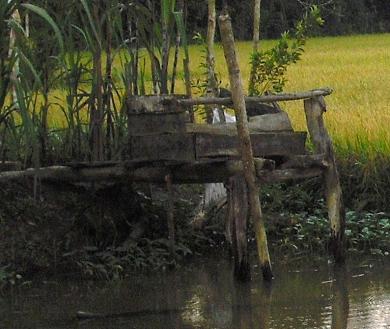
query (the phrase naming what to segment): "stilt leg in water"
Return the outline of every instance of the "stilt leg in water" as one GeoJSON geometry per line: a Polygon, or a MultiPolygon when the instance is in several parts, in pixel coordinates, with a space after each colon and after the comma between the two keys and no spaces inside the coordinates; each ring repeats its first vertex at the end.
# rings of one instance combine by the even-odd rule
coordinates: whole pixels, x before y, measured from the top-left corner
{"type": "Polygon", "coordinates": [[[336,164],[335,157],[331,140],[325,126],[323,119],[323,114],[326,110],[326,106],[323,96],[305,100],[305,111],[308,128],[311,139],[315,147],[316,153],[321,154],[325,154],[329,165],[324,172],[325,194],[331,228],[331,236],[330,241],[331,249],[336,263],[343,263],[345,260],[345,238],[344,234],[345,230],[345,210],[343,204],[343,199],[339,176],[336,164]]]}
{"type": "Polygon", "coordinates": [[[250,281],[250,268],[247,241],[247,228],[249,212],[249,208],[247,186],[244,178],[242,175],[238,175],[229,179],[229,204],[228,223],[231,227],[230,233],[231,235],[232,248],[234,259],[234,274],[236,279],[240,281],[250,281]]]}
{"type": "Polygon", "coordinates": [[[232,93],[232,97],[236,118],[236,123],[240,146],[241,157],[243,165],[244,176],[248,187],[248,192],[251,218],[254,224],[259,257],[264,280],[271,281],[273,277],[269,254],[266,234],[262,212],[259,197],[254,159],[247,118],[245,100],[243,90],[243,84],[236,54],[232,27],[230,17],[226,14],[222,14],[219,18],[220,33],[226,61],[228,68],[230,85],[232,93]]]}

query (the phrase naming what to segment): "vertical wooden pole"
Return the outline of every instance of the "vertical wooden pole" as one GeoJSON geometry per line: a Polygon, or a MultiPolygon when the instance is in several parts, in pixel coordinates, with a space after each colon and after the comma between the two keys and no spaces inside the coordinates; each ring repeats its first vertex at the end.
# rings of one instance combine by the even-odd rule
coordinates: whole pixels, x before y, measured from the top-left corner
{"type": "Polygon", "coordinates": [[[345,239],[344,235],[345,227],[345,210],[343,204],[342,192],[332,144],[331,140],[325,126],[323,119],[323,114],[326,110],[326,105],[323,96],[305,100],[304,105],[307,124],[311,139],[314,145],[316,153],[325,154],[329,165],[324,172],[325,194],[331,228],[331,236],[330,240],[331,250],[334,256],[336,263],[343,263],[345,259],[345,253],[344,249],[345,239]]]}
{"type": "Polygon", "coordinates": [[[261,8],[261,0],[254,0],[254,9],[253,18],[254,16],[253,25],[253,52],[257,52],[259,49],[260,29],[261,8]]]}
{"type": "Polygon", "coordinates": [[[175,236],[174,215],[174,209],[173,194],[172,179],[172,175],[168,173],[165,177],[165,180],[168,194],[167,213],[167,219],[168,229],[169,241],[170,251],[173,258],[175,255],[175,236]]]}
{"type": "Polygon", "coordinates": [[[220,32],[225,56],[228,68],[233,101],[235,112],[238,135],[240,142],[241,156],[243,164],[245,178],[248,188],[248,192],[251,217],[254,223],[258,251],[263,277],[266,281],[271,281],[273,277],[269,254],[266,234],[262,212],[260,203],[253,155],[246,111],[246,106],[244,97],[242,80],[235,49],[234,40],[230,17],[226,14],[222,14],[219,19],[220,32]]]}
{"type": "MultiPolygon", "coordinates": [[[[207,72],[208,76],[207,81],[207,96],[212,97],[218,97],[219,95],[218,83],[216,78],[215,69],[215,49],[214,45],[216,26],[216,0],[208,0],[208,15],[207,38],[207,72]]],[[[206,108],[207,120],[208,124],[213,122],[213,108],[217,108],[219,119],[219,123],[225,123],[226,120],[223,108],[219,105],[217,106],[207,106],[206,108]]]]}
{"type": "Polygon", "coordinates": [[[247,244],[247,222],[249,216],[248,191],[245,179],[242,175],[237,175],[229,179],[230,187],[228,203],[229,201],[229,225],[231,225],[231,232],[230,230],[232,248],[234,259],[234,277],[240,281],[250,281],[250,271],[249,258],[247,244]]]}

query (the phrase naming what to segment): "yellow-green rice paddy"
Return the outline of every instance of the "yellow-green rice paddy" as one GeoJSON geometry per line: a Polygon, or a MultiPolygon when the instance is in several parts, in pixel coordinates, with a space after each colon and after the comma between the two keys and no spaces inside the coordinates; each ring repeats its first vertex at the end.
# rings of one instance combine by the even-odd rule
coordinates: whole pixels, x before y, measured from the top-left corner
{"type": "MultiPolygon", "coordinates": [[[[367,35],[315,38],[308,40],[302,60],[288,68],[287,76],[288,81],[284,91],[301,91],[321,87],[331,87],[334,91],[333,95],[327,97],[328,111],[325,116],[328,127],[337,147],[339,153],[353,152],[369,158],[374,157],[377,153],[390,154],[390,131],[389,127],[390,116],[390,34],[379,34],[377,35],[367,35]]],[[[191,73],[193,82],[204,78],[204,69],[200,65],[205,62],[204,46],[190,46],[191,73]]],[[[237,50],[245,87],[247,86],[250,69],[249,59],[252,48],[251,42],[237,42],[237,50]]],[[[301,101],[282,105],[289,111],[294,126],[298,129],[305,129],[305,122],[303,114],[303,105],[301,101]]],[[[216,48],[216,68],[223,87],[228,86],[228,77],[222,47],[217,43],[216,48]]],[[[145,55],[145,75],[147,92],[151,92],[150,79],[150,66],[147,59],[145,55]]],[[[176,93],[184,93],[183,73],[180,65],[176,93]]],[[[51,123],[63,122],[60,112],[52,107],[51,123]]],[[[119,55],[114,62],[114,75],[119,76],[121,69],[119,55]]],[[[272,46],[273,41],[263,41],[261,47],[265,49],[272,46]]],[[[55,91],[56,101],[64,95],[61,91],[55,91]]]]}
{"type": "MultiPolygon", "coordinates": [[[[287,74],[288,82],[284,91],[299,91],[328,86],[334,90],[333,94],[327,97],[328,111],[325,116],[328,127],[337,145],[339,151],[356,151],[371,157],[378,153],[390,154],[390,51],[390,34],[382,34],[380,35],[369,35],[317,38],[308,41],[301,61],[289,67],[287,74]]],[[[251,46],[250,42],[242,42],[237,45],[244,82],[247,86],[250,68],[248,62],[251,46]]],[[[289,112],[294,125],[298,129],[305,129],[305,123],[302,102],[289,103],[285,105],[289,112]]],[[[221,49],[217,47],[217,70],[223,78],[222,86],[227,83],[227,76],[226,67],[221,49]]],[[[192,56],[193,65],[199,64],[198,60],[200,56],[192,56]]],[[[272,42],[266,41],[261,45],[265,48],[270,47],[272,42]]],[[[192,48],[192,52],[197,52],[196,48],[192,48]]]]}

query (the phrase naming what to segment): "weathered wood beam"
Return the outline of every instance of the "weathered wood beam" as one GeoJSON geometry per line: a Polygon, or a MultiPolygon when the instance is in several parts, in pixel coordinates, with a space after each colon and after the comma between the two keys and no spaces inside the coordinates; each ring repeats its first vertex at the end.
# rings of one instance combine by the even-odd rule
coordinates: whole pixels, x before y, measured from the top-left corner
{"type": "Polygon", "coordinates": [[[323,118],[323,114],[326,110],[326,105],[323,97],[316,97],[304,101],[306,119],[309,132],[317,154],[325,154],[325,158],[329,165],[324,170],[325,191],[328,210],[328,215],[331,227],[331,247],[336,263],[342,263],[345,259],[345,249],[344,251],[345,239],[344,235],[345,227],[345,210],[343,204],[343,199],[339,176],[336,164],[335,157],[331,140],[325,126],[323,118]]]}
{"type": "Polygon", "coordinates": [[[53,166],[36,169],[32,168],[22,171],[12,171],[0,173],[0,182],[6,182],[8,181],[25,179],[37,177],[42,180],[51,180],[61,182],[77,182],[82,181],[91,182],[109,180],[114,180],[123,178],[126,173],[125,168],[121,166],[103,167],[97,167],[74,169],[68,166],[53,166]]]}
{"type": "Polygon", "coordinates": [[[238,135],[240,142],[240,146],[245,180],[248,187],[248,197],[249,201],[251,218],[254,223],[259,259],[264,280],[271,281],[273,276],[268,247],[266,232],[259,197],[259,193],[256,181],[255,164],[253,159],[253,155],[246,111],[246,106],[243,91],[243,85],[235,49],[235,44],[230,16],[226,14],[221,14],[219,18],[220,33],[225,57],[228,68],[230,84],[236,119],[238,135]]]}
{"type": "Polygon", "coordinates": [[[242,281],[246,281],[250,280],[250,269],[248,249],[247,243],[248,239],[247,234],[247,229],[249,213],[249,205],[247,185],[242,173],[230,178],[228,184],[228,198],[227,231],[230,236],[228,241],[230,241],[233,253],[235,265],[234,270],[235,277],[242,281]]]}
{"type": "MultiPolygon", "coordinates": [[[[276,133],[268,132],[266,133],[250,134],[251,150],[252,154],[257,157],[276,156],[286,156],[296,154],[304,154],[306,150],[305,151],[306,132],[282,132],[276,133]]],[[[225,156],[234,157],[240,157],[242,152],[240,148],[240,140],[235,135],[203,134],[198,133],[195,137],[195,142],[196,158],[199,160],[203,158],[208,158],[225,156]]]]}
{"type": "MultiPolygon", "coordinates": [[[[166,184],[166,176],[171,172],[172,183],[177,184],[186,183],[190,184],[195,183],[205,183],[224,182],[230,177],[243,173],[244,168],[242,164],[241,160],[217,160],[195,162],[190,164],[176,163],[165,163],[155,164],[139,162],[124,162],[121,164],[104,165],[92,164],[88,167],[87,162],[73,167],[69,166],[55,166],[36,169],[31,168],[24,171],[9,171],[0,173],[0,184],[9,181],[27,179],[37,177],[42,180],[62,182],[88,182],[111,181],[119,180],[125,177],[131,180],[139,182],[148,182],[166,184]]],[[[261,182],[266,183],[317,176],[324,170],[323,166],[314,164],[312,167],[281,169],[275,170],[275,162],[269,159],[255,158],[254,161],[256,174],[261,182]]]]}
{"type": "MultiPolygon", "coordinates": [[[[316,97],[325,96],[330,95],[333,91],[329,88],[323,88],[310,91],[292,93],[283,93],[271,95],[267,95],[254,97],[245,97],[245,101],[247,104],[260,102],[265,103],[269,103],[281,101],[286,101],[310,99],[316,97]]],[[[233,102],[232,98],[220,98],[216,97],[212,98],[208,97],[198,97],[190,99],[184,99],[178,100],[179,104],[187,106],[200,105],[217,105],[232,106],[233,102]]]]}
{"type": "Polygon", "coordinates": [[[20,170],[21,166],[21,163],[18,161],[3,161],[1,162],[0,163],[0,172],[11,171],[13,171],[20,170]]]}
{"type": "MultiPolygon", "coordinates": [[[[284,112],[279,112],[281,113],[267,114],[250,118],[248,123],[249,129],[251,133],[256,133],[281,131],[286,132],[284,131],[292,132],[293,130],[288,115],[284,112]]],[[[236,123],[221,123],[216,125],[204,124],[187,124],[185,130],[189,133],[207,133],[225,135],[227,134],[232,135],[237,135],[236,123]]]]}
{"type": "Polygon", "coordinates": [[[329,166],[329,164],[324,154],[314,154],[312,155],[299,155],[289,156],[287,160],[278,168],[281,169],[289,169],[293,168],[304,169],[316,167],[321,168],[325,168],[329,166]]]}
{"type": "MultiPolygon", "coordinates": [[[[232,131],[225,134],[220,134],[218,128],[216,134],[211,128],[209,133],[164,134],[159,135],[137,136],[133,136],[129,139],[128,152],[127,152],[129,159],[140,161],[157,161],[170,160],[186,162],[192,162],[206,158],[229,157],[240,157],[241,153],[240,148],[240,142],[237,134],[232,131]]],[[[256,157],[277,156],[288,156],[296,154],[305,154],[306,132],[264,132],[262,133],[250,134],[252,152],[256,157]]]]}
{"type": "Polygon", "coordinates": [[[267,170],[263,170],[257,171],[257,175],[259,180],[261,184],[269,184],[297,179],[301,179],[314,177],[321,176],[323,172],[323,168],[318,168],[298,169],[290,169],[278,170],[278,169],[271,171],[267,170]]]}

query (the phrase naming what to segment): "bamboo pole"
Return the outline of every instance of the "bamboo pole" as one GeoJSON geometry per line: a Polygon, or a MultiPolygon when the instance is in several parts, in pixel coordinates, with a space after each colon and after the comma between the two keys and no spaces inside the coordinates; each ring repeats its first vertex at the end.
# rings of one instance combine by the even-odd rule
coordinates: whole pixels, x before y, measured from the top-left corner
{"type": "Polygon", "coordinates": [[[316,153],[320,153],[325,154],[325,158],[328,164],[324,171],[325,193],[328,211],[328,215],[331,227],[331,236],[330,240],[331,250],[334,256],[336,263],[343,263],[345,259],[345,253],[344,248],[345,240],[344,236],[345,226],[345,210],[343,204],[342,189],[341,191],[340,181],[335,159],[332,142],[326,129],[323,119],[323,114],[326,110],[326,105],[323,97],[316,97],[314,98],[305,100],[304,104],[307,124],[311,139],[315,147],[316,153]]]}
{"type": "Polygon", "coordinates": [[[223,48],[228,68],[233,101],[235,111],[238,135],[240,142],[241,154],[245,179],[248,186],[248,192],[251,217],[254,223],[258,253],[260,260],[261,268],[264,280],[271,281],[273,277],[264,222],[260,203],[256,177],[255,166],[252,149],[249,130],[241,75],[235,50],[234,40],[230,16],[226,14],[219,15],[219,24],[223,48]]]}
{"type": "Polygon", "coordinates": [[[254,11],[253,30],[253,52],[257,52],[259,48],[260,30],[261,7],[261,0],[254,0],[254,11]]]}
{"type": "MultiPolygon", "coordinates": [[[[214,45],[216,26],[216,0],[208,0],[208,16],[207,37],[206,41],[207,43],[207,69],[208,77],[207,82],[208,86],[207,95],[209,97],[219,97],[218,83],[216,78],[215,69],[215,49],[214,45]]],[[[219,118],[219,122],[222,123],[226,122],[224,112],[220,105],[217,107],[219,118]]],[[[208,107],[206,112],[207,114],[207,122],[212,124],[213,120],[213,107],[208,107]]]]}
{"type": "MultiPolygon", "coordinates": [[[[260,28],[261,6],[261,0],[254,0],[253,19],[253,47],[252,54],[254,54],[258,53],[259,49],[260,28]]],[[[249,88],[252,92],[253,86],[255,82],[256,71],[256,67],[253,65],[251,65],[251,69],[249,83],[249,88]]]]}
{"type": "MultiPolygon", "coordinates": [[[[12,95],[13,104],[17,107],[18,107],[18,100],[16,92],[16,85],[18,80],[19,70],[19,59],[17,58],[13,66],[10,74],[10,78],[12,95]]],[[[11,58],[15,49],[17,38],[16,32],[14,28],[11,28],[10,32],[10,36],[9,41],[10,39],[8,55],[10,59],[11,58]]],[[[12,19],[19,24],[21,24],[21,18],[18,9],[16,9],[12,14],[12,19]]]]}
{"type": "MultiPolygon", "coordinates": [[[[271,103],[281,101],[288,101],[309,99],[311,98],[330,95],[333,91],[329,88],[321,88],[313,90],[304,92],[290,93],[281,93],[277,94],[260,96],[244,97],[246,103],[255,103],[259,102],[264,103],[271,103]]],[[[233,106],[233,101],[231,97],[222,98],[198,97],[190,99],[183,99],[176,101],[181,105],[185,106],[202,105],[208,105],[212,104],[229,106],[233,106]]]]}

